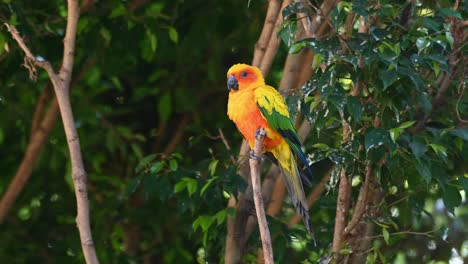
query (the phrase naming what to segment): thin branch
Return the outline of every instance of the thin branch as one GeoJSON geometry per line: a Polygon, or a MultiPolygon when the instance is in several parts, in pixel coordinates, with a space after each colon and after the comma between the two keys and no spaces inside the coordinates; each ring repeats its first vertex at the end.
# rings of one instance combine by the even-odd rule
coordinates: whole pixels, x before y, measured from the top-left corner
{"type": "Polygon", "coordinates": [[[273,253],[270,234],[266,217],[264,209],[262,193],[261,192],[261,170],[262,162],[260,156],[262,155],[263,145],[263,141],[266,134],[266,130],[262,128],[257,131],[256,136],[253,152],[254,156],[250,158],[249,162],[250,166],[251,176],[252,185],[256,212],[260,232],[265,263],[268,264],[273,264],[273,253]]]}
{"type": "Polygon", "coordinates": [[[89,212],[87,186],[87,176],[84,168],[80,145],[71,106],[69,95],[70,81],[73,68],[76,32],[79,15],[79,9],[78,0],[68,0],[68,12],[66,32],[64,43],[64,49],[62,65],[58,76],[54,71],[52,67],[48,61],[40,61],[36,60],[32,53],[19,35],[15,27],[7,25],[8,29],[14,38],[26,54],[25,60],[30,73],[33,72],[34,65],[41,67],[47,71],[54,88],[61,115],[69,150],[72,167],[72,176],[75,189],[75,193],[77,205],[77,215],[76,219],[83,251],[86,263],[91,264],[99,263],[96,254],[92,237],[89,219],[89,212]]]}
{"type": "Polygon", "coordinates": [[[188,113],[186,113],[178,123],[178,125],[174,132],[173,136],[170,141],[167,145],[163,153],[167,156],[172,153],[183,138],[184,132],[185,132],[185,128],[190,121],[192,116],[188,113]]]}
{"type": "Polygon", "coordinates": [[[67,8],[68,12],[66,30],[64,41],[63,60],[62,65],[60,69],[58,74],[60,78],[63,82],[65,86],[66,90],[69,90],[69,86],[71,79],[73,69],[76,37],[77,27],[79,16],[79,5],[78,0],[67,0],[68,5],[67,8]]]}
{"type": "MultiPolygon", "coordinates": [[[[230,153],[231,149],[231,148],[228,142],[225,137],[223,132],[221,128],[218,128],[218,131],[221,139],[226,148],[230,153]]],[[[233,164],[237,163],[236,162],[234,157],[231,153],[230,158],[233,164]]]]}

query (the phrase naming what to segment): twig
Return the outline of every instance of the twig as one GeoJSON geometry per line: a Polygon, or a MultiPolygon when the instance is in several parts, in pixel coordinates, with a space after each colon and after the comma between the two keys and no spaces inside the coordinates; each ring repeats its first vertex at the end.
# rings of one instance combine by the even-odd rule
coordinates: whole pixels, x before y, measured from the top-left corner
{"type": "Polygon", "coordinates": [[[14,38],[26,54],[25,62],[27,62],[30,75],[35,71],[34,65],[38,66],[46,70],[53,85],[58,103],[67,140],[72,167],[72,176],[74,184],[77,203],[77,215],[76,219],[83,251],[86,263],[91,264],[99,263],[96,254],[92,237],[89,219],[89,212],[87,186],[87,176],[84,167],[79,140],[72,111],[69,95],[70,82],[73,68],[77,25],[79,16],[79,9],[78,0],[67,0],[67,7],[68,13],[66,31],[64,42],[64,48],[62,66],[58,74],[55,73],[51,65],[48,61],[37,60],[22,39],[14,26],[6,25],[14,38]]]}
{"type": "Polygon", "coordinates": [[[251,176],[256,213],[261,237],[265,263],[268,264],[273,264],[273,253],[270,234],[266,217],[264,209],[262,193],[261,192],[261,180],[260,182],[262,161],[259,157],[262,155],[263,141],[267,131],[262,128],[257,131],[256,136],[253,152],[254,157],[251,157],[249,161],[250,166],[251,176]]]}

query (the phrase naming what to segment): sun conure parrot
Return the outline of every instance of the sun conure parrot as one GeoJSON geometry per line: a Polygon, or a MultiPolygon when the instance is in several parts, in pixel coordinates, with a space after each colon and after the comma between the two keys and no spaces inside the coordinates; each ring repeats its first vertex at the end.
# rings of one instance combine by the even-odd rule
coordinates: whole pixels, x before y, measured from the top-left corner
{"type": "Polygon", "coordinates": [[[306,229],[312,234],[306,200],[301,180],[301,176],[296,161],[296,156],[302,161],[310,172],[310,168],[304,154],[301,149],[301,144],[294,126],[291,121],[288,109],[283,98],[276,89],[265,84],[261,71],[256,67],[244,64],[235,64],[227,71],[227,84],[229,91],[229,96],[227,113],[229,117],[236,125],[240,132],[249,144],[251,149],[253,149],[256,134],[259,128],[263,128],[267,131],[263,144],[263,152],[275,163],[279,166],[282,175],[292,201],[298,213],[302,216],[306,229]]]}

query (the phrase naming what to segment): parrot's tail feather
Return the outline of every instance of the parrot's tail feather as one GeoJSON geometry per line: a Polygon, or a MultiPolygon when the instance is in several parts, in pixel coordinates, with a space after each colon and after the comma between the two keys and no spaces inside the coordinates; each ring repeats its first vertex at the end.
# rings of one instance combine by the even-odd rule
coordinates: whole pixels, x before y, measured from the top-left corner
{"type": "Polygon", "coordinates": [[[301,180],[300,174],[293,154],[290,152],[291,171],[287,170],[283,167],[279,161],[279,167],[282,174],[287,189],[293,204],[296,209],[297,213],[302,217],[304,224],[307,230],[315,240],[311,225],[306,199],[301,180]]]}

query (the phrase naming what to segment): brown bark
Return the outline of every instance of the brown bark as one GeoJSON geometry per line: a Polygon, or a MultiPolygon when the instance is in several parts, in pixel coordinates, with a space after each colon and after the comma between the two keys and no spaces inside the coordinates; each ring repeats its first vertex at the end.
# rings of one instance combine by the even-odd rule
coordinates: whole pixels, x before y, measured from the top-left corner
{"type": "MultiPolygon", "coordinates": [[[[255,49],[253,57],[252,65],[255,66],[260,67],[263,60],[263,57],[266,51],[272,34],[275,29],[275,23],[278,16],[280,12],[281,0],[269,0],[268,8],[263,28],[261,33],[259,39],[255,45],[255,49]]],[[[263,75],[266,73],[262,71],[263,75]]]]}
{"type": "Polygon", "coordinates": [[[36,75],[35,65],[46,70],[54,88],[67,140],[72,167],[72,174],[77,202],[77,216],[76,220],[80,236],[84,256],[87,263],[99,263],[96,254],[92,237],[89,219],[89,213],[87,189],[87,176],[84,168],[78,136],[75,125],[69,95],[70,82],[73,69],[77,25],[79,17],[79,6],[77,0],[67,0],[67,7],[68,13],[64,45],[62,65],[57,75],[48,61],[37,61],[18,33],[15,27],[8,25],[6,26],[14,38],[26,54],[25,61],[25,65],[28,69],[31,77],[35,79],[36,75]]]}
{"type": "Polygon", "coordinates": [[[266,132],[262,127],[256,137],[253,152],[254,156],[250,158],[249,162],[250,166],[251,177],[255,206],[258,225],[259,227],[262,244],[263,258],[266,264],[273,264],[273,253],[271,239],[267,221],[264,209],[262,193],[261,192],[261,172],[262,162],[261,158],[263,149],[263,140],[266,134],[266,132]]]}
{"type": "Polygon", "coordinates": [[[342,246],[344,239],[343,235],[349,210],[349,205],[351,193],[351,184],[347,178],[346,175],[345,169],[342,169],[340,179],[338,194],[338,198],[336,212],[335,220],[334,233],[332,248],[332,252],[338,253],[342,246]]]}

